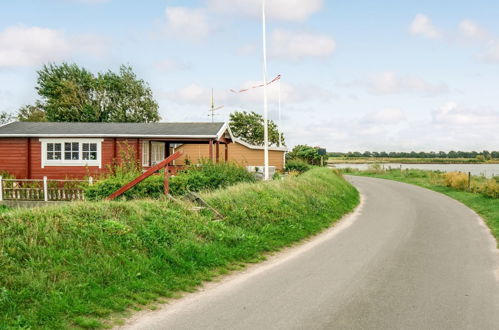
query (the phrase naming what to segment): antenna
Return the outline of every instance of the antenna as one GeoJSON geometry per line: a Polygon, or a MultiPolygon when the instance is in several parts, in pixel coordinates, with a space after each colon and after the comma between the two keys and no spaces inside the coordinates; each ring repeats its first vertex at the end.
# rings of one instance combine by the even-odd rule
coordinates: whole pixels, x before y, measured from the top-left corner
{"type": "Polygon", "coordinates": [[[212,120],[212,122],[214,122],[214,118],[216,114],[215,115],[215,111],[222,109],[224,107],[223,105],[216,107],[215,108],[214,97],[214,92],[212,87],[211,100],[211,107],[209,111],[211,113],[207,116],[211,116],[212,120]]]}

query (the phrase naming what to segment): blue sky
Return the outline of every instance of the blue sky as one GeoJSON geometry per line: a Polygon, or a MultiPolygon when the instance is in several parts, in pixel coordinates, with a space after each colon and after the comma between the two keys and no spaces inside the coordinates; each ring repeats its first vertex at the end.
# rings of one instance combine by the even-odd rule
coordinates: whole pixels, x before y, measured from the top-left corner
{"type": "MultiPolygon", "coordinates": [[[[387,1],[268,0],[269,78],[282,73],[283,128],[289,145],[301,144],[322,145],[332,151],[367,150],[462,150],[499,149],[499,20],[499,1],[387,1]]],[[[218,120],[226,120],[230,112],[243,109],[261,112],[261,89],[237,96],[229,91],[261,82],[261,31],[258,0],[139,1],[123,0],[20,0],[0,2],[0,110],[14,112],[23,104],[32,103],[36,98],[35,86],[36,72],[43,63],[67,61],[75,62],[95,72],[109,69],[117,70],[120,64],[131,64],[139,76],[149,83],[159,104],[162,117],[167,121],[209,121],[210,90],[214,87],[216,103],[226,105],[219,113],[218,120]]],[[[270,116],[277,120],[277,84],[270,88],[270,116]]]]}

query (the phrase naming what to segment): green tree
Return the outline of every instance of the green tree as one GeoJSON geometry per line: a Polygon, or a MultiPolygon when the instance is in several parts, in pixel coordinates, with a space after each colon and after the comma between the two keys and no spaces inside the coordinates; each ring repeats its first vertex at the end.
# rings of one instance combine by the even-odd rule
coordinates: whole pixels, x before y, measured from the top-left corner
{"type": "Polygon", "coordinates": [[[26,105],[20,108],[17,114],[17,118],[19,121],[34,122],[42,122],[47,121],[45,114],[45,112],[39,102],[38,102],[34,105],[26,105]]]}
{"type": "Polygon", "coordinates": [[[292,159],[294,160],[299,159],[305,161],[310,164],[315,165],[320,165],[321,160],[321,156],[319,153],[319,149],[321,149],[317,147],[313,147],[306,145],[296,145],[292,150],[292,151],[287,154],[287,158],[291,160],[292,159]]]}
{"type": "Polygon", "coordinates": [[[40,109],[28,108],[23,108],[23,114],[19,113],[19,117],[26,118],[32,118],[41,115],[40,110],[44,113],[46,120],[57,122],[156,122],[160,120],[158,105],[154,99],[150,87],[142,80],[138,79],[130,66],[121,66],[118,73],[109,71],[95,75],[89,71],[75,64],[62,63],[61,65],[52,64],[46,65],[38,72],[37,85],[36,89],[41,98],[34,107],[40,109]]]}
{"type": "Polygon", "coordinates": [[[15,116],[13,114],[6,112],[2,112],[4,111],[0,112],[0,125],[5,124],[11,122],[15,120],[15,116]]]}
{"type": "MultiPolygon", "coordinates": [[[[264,121],[263,116],[254,112],[237,111],[230,114],[230,121],[229,125],[234,136],[254,145],[264,145],[264,129],[263,125],[264,121]]],[[[269,143],[275,145],[279,145],[279,133],[277,125],[273,121],[269,120],[268,123],[269,143]]],[[[282,138],[282,142],[284,145],[284,135],[282,138]]]]}

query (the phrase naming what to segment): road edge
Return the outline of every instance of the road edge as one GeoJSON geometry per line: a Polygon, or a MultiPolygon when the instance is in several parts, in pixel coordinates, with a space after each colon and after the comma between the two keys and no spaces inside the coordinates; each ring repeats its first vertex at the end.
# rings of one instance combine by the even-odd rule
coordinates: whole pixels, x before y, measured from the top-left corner
{"type": "Polygon", "coordinates": [[[157,310],[145,309],[134,313],[130,316],[125,318],[125,324],[115,326],[111,329],[120,330],[133,329],[135,324],[144,318],[154,317],[155,315],[164,313],[173,314],[184,306],[189,304],[216,290],[224,290],[229,288],[250,278],[288,261],[323,243],[339,234],[353,225],[358,218],[362,213],[366,198],[360,191],[359,193],[359,204],[349,213],[344,216],[322,231],[295,243],[278,251],[265,255],[266,260],[253,264],[246,264],[246,268],[239,270],[235,270],[226,275],[223,275],[212,280],[205,282],[198,287],[196,291],[184,293],[178,298],[173,298],[165,303],[156,304],[157,310]]]}

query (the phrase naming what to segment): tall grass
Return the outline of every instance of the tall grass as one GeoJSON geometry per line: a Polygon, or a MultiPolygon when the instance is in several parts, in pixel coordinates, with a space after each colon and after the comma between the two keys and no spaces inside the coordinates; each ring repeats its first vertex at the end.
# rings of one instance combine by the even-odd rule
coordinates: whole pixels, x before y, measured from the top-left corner
{"type": "Polygon", "coordinates": [[[8,212],[0,215],[0,328],[52,329],[73,327],[98,328],[106,324],[105,318],[112,313],[149,303],[161,296],[170,297],[176,292],[191,290],[202,282],[230,269],[239,263],[257,260],[266,252],[277,250],[323,229],[354,208],[359,200],[357,190],[328,169],[314,169],[302,175],[277,181],[251,184],[246,183],[202,195],[226,217],[221,221],[214,221],[210,215],[193,213],[188,207],[163,200],[141,200],[122,202],[98,202],[76,203],[70,205],[8,212]]]}

